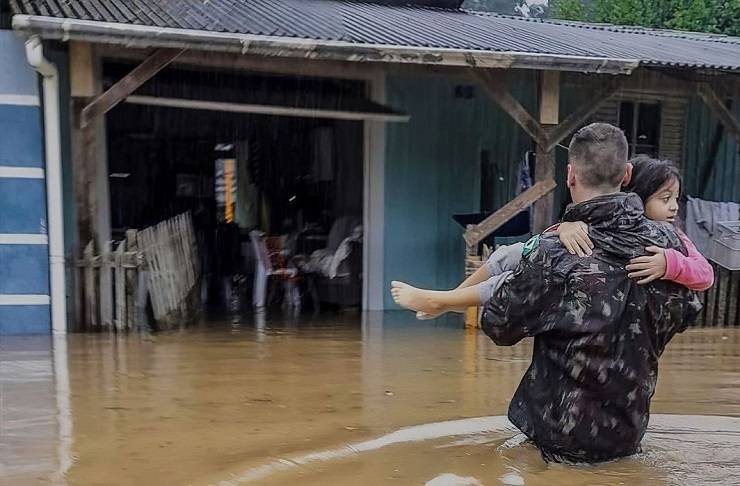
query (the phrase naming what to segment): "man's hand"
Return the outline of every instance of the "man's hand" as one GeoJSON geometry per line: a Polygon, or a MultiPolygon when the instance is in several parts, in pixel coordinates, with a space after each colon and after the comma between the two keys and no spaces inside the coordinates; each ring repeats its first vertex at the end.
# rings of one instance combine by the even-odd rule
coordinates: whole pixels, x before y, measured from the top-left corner
{"type": "Polygon", "coordinates": [[[580,257],[589,256],[593,253],[592,250],[594,246],[588,235],[588,225],[582,222],[563,222],[559,224],[557,232],[560,240],[570,254],[576,254],[580,257]]]}
{"type": "Polygon", "coordinates": [[[632,259],[629,264],[625,267],[628,272],[628,277],[638,279],[637,283],[643,285],[664,277],[666,270],[666,260],[663,248],[652,246],[646,248],[647,252],[652,254],[632,259]]]}

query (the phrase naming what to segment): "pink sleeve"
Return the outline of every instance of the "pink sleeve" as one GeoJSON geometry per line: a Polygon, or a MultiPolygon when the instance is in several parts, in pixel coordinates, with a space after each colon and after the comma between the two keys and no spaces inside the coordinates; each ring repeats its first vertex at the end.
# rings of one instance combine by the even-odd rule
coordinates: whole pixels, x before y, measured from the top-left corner
{"type": "Polygon", "coordinates": [[[706,290],[712,286],[714,281],[714,272],[712,267],[709,263],[698,251],[688,237],[681,232],[677,232],[687,250],[688,255],[684,255],[676,249],[665,249],[666,267],[666,271],[663,280],[670,280],[680,284],[692,290],[699,291],[706,290]]]}

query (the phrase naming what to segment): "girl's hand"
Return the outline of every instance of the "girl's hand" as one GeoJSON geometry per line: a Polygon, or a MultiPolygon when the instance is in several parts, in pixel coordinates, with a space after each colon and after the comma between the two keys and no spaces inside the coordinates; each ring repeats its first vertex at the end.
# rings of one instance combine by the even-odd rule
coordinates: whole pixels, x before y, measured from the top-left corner
{"type": "Polygon", "coordinates": [[[666,270],[666,260],[663,248],[652,246],[646,248],[646,251],[653,254],[635,258],[631,260],[629,264],[625,267],[628,272],[628,277],[638,279],[637,283],[643,285],[664,277],[666,270]]]}
{"type": "Polygon", "coordinates": [[[588,225],[582,222],[563,222],[559,224],[557,232],[560,240],[570,254],[576,254],[581,257],[585,256],[589,256],[593,253],[592,250],[594,246],[588,235],[588,225]]]}

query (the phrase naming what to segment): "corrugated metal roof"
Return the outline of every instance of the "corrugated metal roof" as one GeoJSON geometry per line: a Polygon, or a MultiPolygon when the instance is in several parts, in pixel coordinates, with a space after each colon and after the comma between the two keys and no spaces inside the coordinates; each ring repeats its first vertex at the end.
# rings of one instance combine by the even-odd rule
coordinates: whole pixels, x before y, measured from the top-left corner
{"type": "Polygon", "coordinates": [[[537,54],[616,60],[633,60],[645,65],[716,69],[740,71],[740,38],[715,35],[573,22],[528,19],[481,12],[411,6],[395,6],[347,0],[50,0],[10,0],[14,13],[19,14],[222,33],[258,35],[281,38],[339,41],[358,46],[374,45],[466,50],[522,55],[537,54]]]}

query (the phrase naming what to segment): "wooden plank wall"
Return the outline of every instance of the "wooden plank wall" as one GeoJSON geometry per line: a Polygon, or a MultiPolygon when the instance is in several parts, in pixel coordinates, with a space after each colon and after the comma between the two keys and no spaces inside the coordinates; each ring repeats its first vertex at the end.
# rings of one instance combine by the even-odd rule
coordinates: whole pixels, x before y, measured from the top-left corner
{"type": "Polygon", "coordinates": [[[661,158],[672,160],[682,169],[683,143],[688,104],[687,96],[676,93],[661,93],[650,90],[633,90],[625,89],[603,102],[597,112],[591,117],[590,122],[605,122],[618,125],[620,105],[621,101],[648,102],[658,102],[662,105],[659,150],[661,158]]]}

